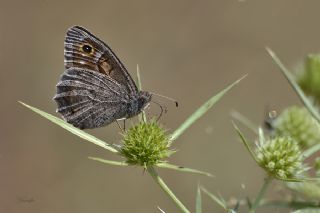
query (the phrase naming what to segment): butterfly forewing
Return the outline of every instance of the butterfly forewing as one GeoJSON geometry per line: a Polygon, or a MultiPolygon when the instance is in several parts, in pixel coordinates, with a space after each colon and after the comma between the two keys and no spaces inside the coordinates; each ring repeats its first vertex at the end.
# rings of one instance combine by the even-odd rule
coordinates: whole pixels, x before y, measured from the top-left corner
{"type": "Polygon", "coordinates": [[[68,29],[65,41],[65,68],[76,67],[85,68],[99,72],[109,76],[120,84],[124,85],[128,91],[128,93],[137,93],[138,91],[136,86],[134,82],[128,72],[124,66],[121,62],[108,46],[102,41],[85,29],[79,26],[75,26],[68,29]]]}

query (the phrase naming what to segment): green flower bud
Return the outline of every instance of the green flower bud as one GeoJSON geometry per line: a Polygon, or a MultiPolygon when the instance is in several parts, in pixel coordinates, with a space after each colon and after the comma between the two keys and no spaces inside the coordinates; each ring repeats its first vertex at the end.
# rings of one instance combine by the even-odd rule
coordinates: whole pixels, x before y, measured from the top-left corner
{"type": "Polygon", "coordinates": [[[309,54],[306,58],[304,66],[304,70],[297,75],[297,81],[302,90],[308,95],[312,97],[315,101],[315,102],[319,104],[320,102],[320,86],[319,88],[320,82],[320,55],[315,55],[309,54]]]}
{"type": "Polygon", "coordinates": [[[255,151],[257,158],[256,158],[259,165],[266,170],[268,174],[276,178],[282,179],[286,179],[297,178],[301,172],[305,171],[304,167],[302,163],[302,155],[298,145],[292,138],[288,137],[275,137],[275,138],[265,141],[259,145],[255,151]]]}
{"type": "Polygon", "coordinates": [[[129,129],[124,136],[123,141],[123,145],[120,152],[127,159],[127,163],[135,165],[140,165],[145,167],[154,165],[159,162],[173,153],[173,151],[168,149],[169,147],[169,138],[167,134],[166,136],[166,131],[155,122],[153,121],[146,123],[142,122],[135,126],[129,129]]]}
{"type": "Polygon", "coordinates": [[[297,141],[301,148],[304,149],[309,147],[315,144],[320,142],[320,127],[319,123],[315,120],[305,108],[301,107],[294,106],[286,109],[274,120],[273,125],[276,135],[281,136],[288,136],[292,137],[296,141],[297,141]]]}

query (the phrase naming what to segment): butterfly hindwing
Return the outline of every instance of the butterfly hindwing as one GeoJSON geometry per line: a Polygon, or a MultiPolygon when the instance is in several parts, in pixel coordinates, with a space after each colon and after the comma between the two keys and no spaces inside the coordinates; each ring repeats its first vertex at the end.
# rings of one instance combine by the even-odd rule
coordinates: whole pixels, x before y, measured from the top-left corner
{"type": "Polygon", "coordinates": [[[125,105],[126,101],[125,97],[126,91],[124,87],[108,77],[108,76],[98,73],[94,71],[80,68],[70,68],[65,71],[61,77],[61,79],[57,85],[57,93],[54,98],[58,105],[57,112],[61,113],[64,119],[75,126],[82,129],[85,128],[94,128],[108,124],[117,119],[125,116],[126,112],[125,105]]]}

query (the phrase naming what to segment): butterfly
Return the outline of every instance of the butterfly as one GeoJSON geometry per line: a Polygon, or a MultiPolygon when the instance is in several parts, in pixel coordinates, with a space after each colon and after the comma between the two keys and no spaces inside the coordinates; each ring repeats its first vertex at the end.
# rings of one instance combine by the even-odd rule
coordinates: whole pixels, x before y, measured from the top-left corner
{"type": "Polygon", "coordinates": [[[86,29],[79,26],[74,26],[69,28],[66,34],[64,46],[64,57],[65,71],[61,76],[57,86],[57,91],[54,99],[58,105],[57,110],[67,122],[80,129],[90,129],[105,126],[117,120],[125,119],[133,117],[142,112],[150,103],[152,96],[151,92],[143,91],[139,91],[135,83],[127,70],[108,45],[95,36],[86,29]]]}

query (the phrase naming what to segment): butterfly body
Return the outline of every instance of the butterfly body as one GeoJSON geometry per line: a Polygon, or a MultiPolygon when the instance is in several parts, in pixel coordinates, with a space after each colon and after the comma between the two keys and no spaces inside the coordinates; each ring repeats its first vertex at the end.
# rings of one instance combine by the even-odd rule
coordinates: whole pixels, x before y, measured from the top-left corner
{"type": "Polygon", "coordinates": [[[110,124],[116,120],[130,118],[140,113],[148,104],[151,100],[151,94],[146,91],[139,91],[136,85],[128,72],[124,66],[108,46],[84,28],[75,25],[68,30],[65,40],[65,65],[66,69],[57,85],[57,93],[54,98],[58,106],[57,112],[61,114],[66,121],[81,129],[94,128],[101,127],[110,124]]]}

